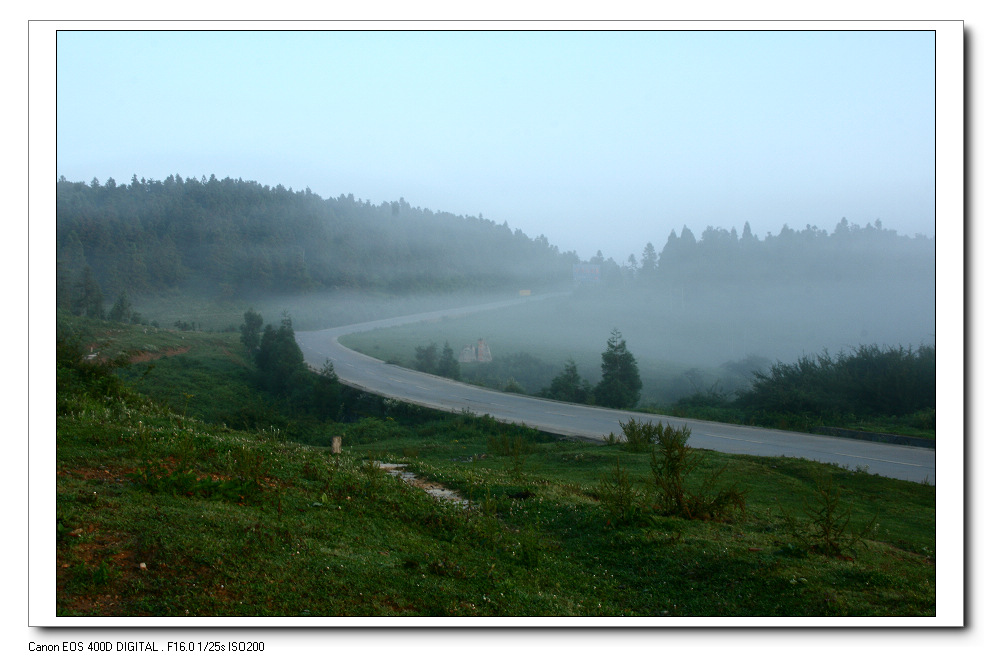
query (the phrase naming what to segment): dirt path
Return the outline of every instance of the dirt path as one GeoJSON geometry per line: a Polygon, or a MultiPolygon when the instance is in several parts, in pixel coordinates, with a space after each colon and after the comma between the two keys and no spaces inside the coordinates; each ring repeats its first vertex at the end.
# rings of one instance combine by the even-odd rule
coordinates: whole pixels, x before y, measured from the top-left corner
{"type": "Polygon", "coordinates": [[[415,487],[423,490],[433,497],[452,502],[458,503],[465,507],[470,505],[469,501],[461,497],[458,493],[439,484],[433,482],[429,482],[417,477],[414,473],[406,471],[407,464],[389,463],[377,462],[377,465],[394,477],[398,477],[403,481],[415,487]]]}

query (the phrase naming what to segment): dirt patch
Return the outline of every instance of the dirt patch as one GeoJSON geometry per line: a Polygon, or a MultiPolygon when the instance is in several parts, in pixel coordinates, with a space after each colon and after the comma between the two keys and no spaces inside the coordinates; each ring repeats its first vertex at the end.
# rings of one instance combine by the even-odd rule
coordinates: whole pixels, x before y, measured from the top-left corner
{"type": "Polygon", "coordinates": [[[143,352],[131,355],[128,360],[132,363],[142,363],[165,357],[187,353],[191,349],[190,345],[185,347],[173,348],[158,352],[143,352]]]}
{"type": "Polygon", "coordinates": [[[426,492],[436,498],[460,504],[466,507],[470,505],[469,501],[460,496],[457,492],[434,482],[427,481],[406,470],[407,464],[388,463],[376,462],[379,467],[394,477],[398,477],[403,481],[426,492]]]}

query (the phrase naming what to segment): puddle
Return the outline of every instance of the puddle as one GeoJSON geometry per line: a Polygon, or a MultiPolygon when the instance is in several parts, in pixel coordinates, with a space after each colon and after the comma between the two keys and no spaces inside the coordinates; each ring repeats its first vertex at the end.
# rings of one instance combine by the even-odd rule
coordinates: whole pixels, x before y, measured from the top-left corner
{"type": "Polygon", "coordinates": [[[406,470],[407,464],[376,462],[376,465],[391,475],[398,478],[407,483],[424,491],[435,498],[460,504],[465,507],[470,507],[470,502],[463,498],[456,492],[436,483],[426,481],[418,477],[413,473],[406,470]]]}

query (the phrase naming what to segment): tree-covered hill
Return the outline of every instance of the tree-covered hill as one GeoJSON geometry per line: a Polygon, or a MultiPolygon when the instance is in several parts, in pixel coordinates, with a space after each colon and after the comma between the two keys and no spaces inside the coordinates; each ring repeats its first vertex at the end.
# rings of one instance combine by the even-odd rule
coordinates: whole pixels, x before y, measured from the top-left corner
{"type": "Polygon", "coordinates": [[[271,291],[298,292],[330,288],[371,288],[403,293],[468,288],[525,288],[569,279],[575,253],[563,253],[543,236],[533,239],[487,219],[414,208],[402,199],[377,205],[348,196],[324,199],[307,189],[301,192],[228,178],[191,179],[171,175],[163,181],[133,178],[129,184],[68,182],[63,176],[57,183],[57,261],[60,304],[68,304],[73,285],[81,281],[87,268],[108,299],[122,291],[135,294],[194,285],[213,290],[220,296],[242,296],[271,291]]]}
{"type": "Polygon", "coordinates": [[[660,252],[651,242],[646,244],[639,259],[631,254],[623,265],[599,256],[591,261],[599,264],[604,282],[616,283],[635,279],[644,286],[690,288],[716,285],[731,286],[746,283],[755,287],[789,283],[828,283],[859,282],[869,288],[880,283],[933,282],[936,269],[936,239],[920,235],[909,237],[884,227],[880,220],[861,226],[842,218],[831,233],[808,223],[799,230],[785,224],[778,235],[768,233],[763,240],[752,233],[749,223],[745,223],[741,235],[736,229],[708,226],[697,239],[693,231],[684,225],[678,234],[673,228],[660,252]]]}

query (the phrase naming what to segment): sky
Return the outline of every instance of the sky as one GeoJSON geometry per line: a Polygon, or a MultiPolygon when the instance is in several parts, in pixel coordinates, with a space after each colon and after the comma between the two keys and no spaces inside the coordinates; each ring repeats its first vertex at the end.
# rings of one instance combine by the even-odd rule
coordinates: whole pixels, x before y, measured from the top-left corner
{"type": "Polygon", "coordinates": [[[877,220],[905,235],[935,235],[935,34],[931,31],[663,31],[69,31],[58,32],[56,59],[56,173],[73,181],[143,178],[227,176],[300,190],[307,188],[325,198],[348,194],[375,204],[403,198],[414,207],[487,218],[589,258],[598,251],[623,263],[650,242],[660,251],[670,232],[688,226],[698,237],[707,226],[741,230],[746,220],[758,236],[812,225],[831,232],[842,217],[862,226],[877,220]]]}

